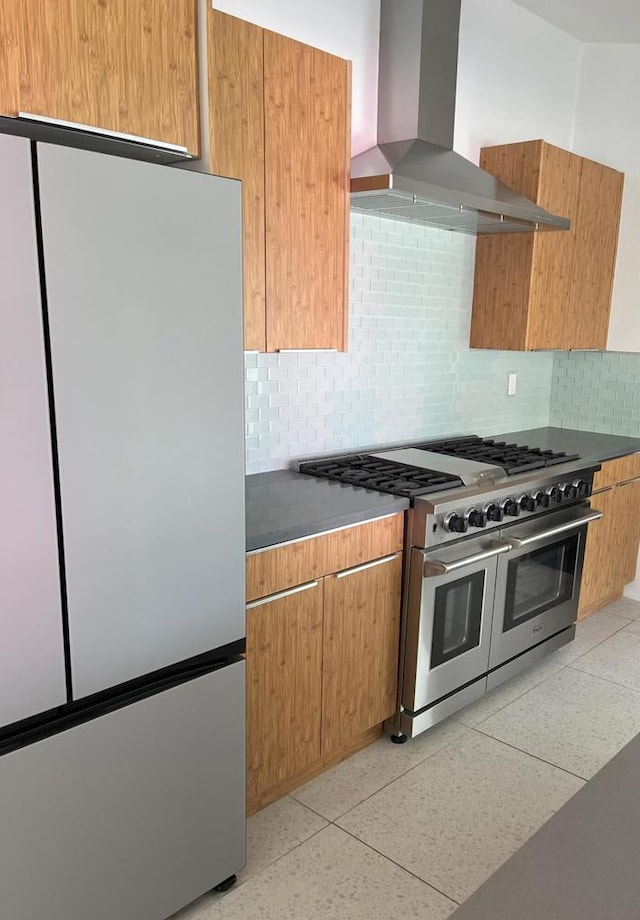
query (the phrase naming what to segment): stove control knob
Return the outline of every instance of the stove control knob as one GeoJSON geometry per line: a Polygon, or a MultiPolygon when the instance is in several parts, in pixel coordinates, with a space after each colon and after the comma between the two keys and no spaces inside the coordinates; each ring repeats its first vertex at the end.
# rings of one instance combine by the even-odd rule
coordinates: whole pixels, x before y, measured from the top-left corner
{"type": "Polygon", "coordinates": [[[445,529],[454,533],[465,533],[468,528],[467,520],[463,517],[455,513],[451,513],[445,518],[444,525],[445,529]]]}
{"type": "Polygon", "coordinates": [[[485,506],[483,510],[488,520],[494,522],[502,522],[504,515],[503,509],[494,503],[490,503],[485,506]]]}
{"type": "Polygon", "coordinates": [[[474,508],[469,510],[467,514],[467,518],[470,526],[478,528],[484,528],[487,523],[487,514],[474,508]]]}
{"type": "Polygon", "coordinates": [[[518,500],[519,506],[523,511],[532,512],[536,511],[536,503],[535,499],[531,495],[523,494],[518,500]]]}
{"type": "Polygon", "coordinates": [[[573,482],[572,485],[577,491],[577,498],[586,498],[589,496],[590,492],[589,484],[583,480],[579,479],[573,482]]]}
{"type": "Polygon", "coordinates": [[[532,497],[535,501],[538,507],[548,508],[550,503],[550,498],[548,494],[541,490],[536,491],[532,497]]]}
{"type": "Polygon", "coordinates": [[[561,489],[562,495],[565,500],[571,501],[575,500],[578,496],[578,489],[575,484],[562,484],[561,489]]]}
{"type": "Polygon", "coordinates": [[[517,502],[512,499],[505,499],[501,504],[505,515],[515,517],[519,516],[520,508],[517,502]]]}
{"type": "Polygon", "coordinates": [[[563,496],[561,491],[559,487],[555,486],[550,486],[546,491],[549,497],[551,503],[559,504],[562,500],[563,496]]]}

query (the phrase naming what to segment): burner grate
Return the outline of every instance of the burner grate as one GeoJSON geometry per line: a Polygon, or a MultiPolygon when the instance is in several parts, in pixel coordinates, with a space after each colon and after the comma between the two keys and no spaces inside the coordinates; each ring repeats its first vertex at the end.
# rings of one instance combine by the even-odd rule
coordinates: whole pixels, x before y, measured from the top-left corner
{"type": "Polygon", "coordinates": [[[419,448],[442,454],[495,465],[503,467],[508,475],[514,475],[580,459],[578,455],[569,455],[564,452],[558,452],[490,439],[483,439],[477,436],[469,436],[418,445],[419,448]]]}
{"type": "Polygon", "coordinates": [[[463,484],[458,477],[397,462],[384,460],[364,455],[351,455],[340,458],[333,458],[304,462],[299,465],[299,472],[360,487],[410,498],[449,489],[457,488],[463,484]]]}

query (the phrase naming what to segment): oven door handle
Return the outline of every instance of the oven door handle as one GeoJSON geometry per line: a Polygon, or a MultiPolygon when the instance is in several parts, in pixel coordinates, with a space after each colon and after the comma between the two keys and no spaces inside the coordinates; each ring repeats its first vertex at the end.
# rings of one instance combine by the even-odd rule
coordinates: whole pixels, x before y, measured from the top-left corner
{"type": "Polygon", "coordinates": [[[577,519],[536,534],[529,537],[519,538],[508,537],[509,542],[514,550],[529,546],[546,539],[564,534],[590,523],[600,519],[604,516],[601,511],[593,510],[577,519]]]}
{"type": "Polygon", "coordinates": [[[473,555],[448,563],[436,560],[425,560],[424,564],[423,573],[424,577],[434,577],[446,575],[474,564],[479,563],[511,550],[512,546],[511,542],[497,542],[487,549],[473,555]]]}

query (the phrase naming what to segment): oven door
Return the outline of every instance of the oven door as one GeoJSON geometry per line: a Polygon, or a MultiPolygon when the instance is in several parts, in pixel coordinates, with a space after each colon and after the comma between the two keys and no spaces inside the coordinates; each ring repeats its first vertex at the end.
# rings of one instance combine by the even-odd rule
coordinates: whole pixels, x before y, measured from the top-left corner
{"type": "Polygon", "coordinates": [[[512,546],[512,550],[499,560],[496,587],[495,610],[491,642],[490,669],[500,665],[572,625],[576,620],[588,522],[601,518],[600,512],[590,510],[588,503],[581,504],[501,531],[501,538],[512,546]]]}
{"type": "Polygon", "coordinates": [[[402,702],[404,709],[414,713],[430,705],[484,675],[488,667],[491,630],[498,556],[510,550],[510,544],[487,537],[462,541],[454,546],[429,551],[412,549],[407,617],[407,631],[402,702]]]}

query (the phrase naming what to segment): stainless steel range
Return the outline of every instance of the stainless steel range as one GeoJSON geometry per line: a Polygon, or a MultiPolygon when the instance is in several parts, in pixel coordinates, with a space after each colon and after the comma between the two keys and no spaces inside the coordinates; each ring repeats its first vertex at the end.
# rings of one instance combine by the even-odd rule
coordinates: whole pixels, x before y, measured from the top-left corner
{"type": "Polygon", "coordinates": [[[588,505],[596,466],[573,456],[471,436],[372,453],[351,455],[301,462],[300,472],[411,498],[406,531],[403,594],[403,621],[398,714],[390,728],[393,740],[402,741],[414,736],[482,696],[486,692],[574,638],[587,527],[602,515],[588,505]]]}

